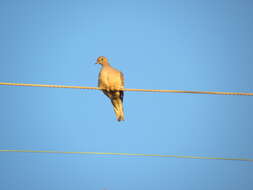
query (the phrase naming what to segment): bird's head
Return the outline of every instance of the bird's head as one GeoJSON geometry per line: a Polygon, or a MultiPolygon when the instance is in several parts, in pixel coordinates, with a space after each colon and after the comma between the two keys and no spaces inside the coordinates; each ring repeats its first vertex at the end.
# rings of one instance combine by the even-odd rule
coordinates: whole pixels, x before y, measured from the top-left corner
{"type": "Polygon", "coordinates": [[[96,64],[107,65],[109,64],[107,58],[103,56],[101,56],[97,58],[97,60],[96,64]]]}

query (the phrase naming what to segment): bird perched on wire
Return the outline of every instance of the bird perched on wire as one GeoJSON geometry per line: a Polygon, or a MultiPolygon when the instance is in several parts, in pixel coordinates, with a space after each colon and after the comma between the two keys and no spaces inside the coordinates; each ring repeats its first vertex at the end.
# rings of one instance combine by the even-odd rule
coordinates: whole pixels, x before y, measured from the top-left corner
{"type": "Polygon", "coordinates": [[[116,117],[118,121],[122,121],[124,120],[123,101],[124,91],[121,89],[124,89],[124,77],[122,72],[112,67],[109,63],[107,58],[103,56],[101,56],[97,58],[97,60],[96,64],[100,64],[102,67],[99,74],[98,81],[98,87],[102,89],[103,93],[109,98],[110,98],[111,102],[113,105],[114,111],[116,115],[116,117]]]}

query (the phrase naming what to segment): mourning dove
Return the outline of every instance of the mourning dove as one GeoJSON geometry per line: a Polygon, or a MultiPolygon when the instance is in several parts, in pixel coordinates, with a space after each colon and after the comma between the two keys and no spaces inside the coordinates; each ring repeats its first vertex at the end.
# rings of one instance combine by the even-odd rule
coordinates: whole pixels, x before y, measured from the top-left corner
{"type": "Polygon", "coordinates": [[[102,56],[101,56],[97,58],[97,60],[96,64],[100,64],[102,67],[99,74],[98,81],[98,87],[102,89],[103,93],[111,100],[117,120],[119,121],[123,121],[124,120],[123,101],[124,91],[120,90],[124,88],[124,78],[123,73],[116,69],[111,66],[110,65],[106,57],[102,56]]]}

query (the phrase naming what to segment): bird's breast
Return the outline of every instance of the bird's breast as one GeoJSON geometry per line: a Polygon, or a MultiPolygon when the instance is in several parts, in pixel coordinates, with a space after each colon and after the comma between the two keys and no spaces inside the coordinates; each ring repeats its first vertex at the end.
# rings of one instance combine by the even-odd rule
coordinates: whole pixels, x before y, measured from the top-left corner
{"type": "Polygon", "coordinates": [[[122,85],[120,74],[119,72],[115,72],[114,70],[101,70],[100,74],[99,83],[100,84],[99,87],[102,88],[103,88],[111,90],[115,90],[123,88],[122,85]]]}

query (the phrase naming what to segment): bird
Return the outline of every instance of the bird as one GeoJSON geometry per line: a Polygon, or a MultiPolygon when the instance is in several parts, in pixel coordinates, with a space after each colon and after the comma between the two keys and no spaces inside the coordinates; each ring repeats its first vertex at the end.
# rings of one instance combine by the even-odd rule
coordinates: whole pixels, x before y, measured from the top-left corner
{"type": "Polygon", "coordinates": [[[103,56],[98,56],[96,64],[100,64],[102,66],[98,77],[98,87],[102,89],[103,93],[111,100],[116,117],[118,121],[124,121],[124,114],[123,105],[124,91],[121,89],[124,89],[124,76],[122,72],[112,67],[109,62],[107,58],[103,56]]]}

